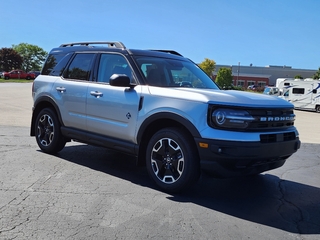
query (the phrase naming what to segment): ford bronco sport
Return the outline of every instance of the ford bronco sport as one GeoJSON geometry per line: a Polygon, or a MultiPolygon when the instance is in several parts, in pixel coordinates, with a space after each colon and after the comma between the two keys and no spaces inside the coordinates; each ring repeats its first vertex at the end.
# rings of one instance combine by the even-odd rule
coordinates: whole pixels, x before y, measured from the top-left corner
{"type": "Polygon", "coordinates": [[[67,142],[72,140],[108,148],[137,156],[137,163],[145,164],[149,175],[162,190],[172,192],[181,191],[198,180],[201,169],[219,177],[232,177],[257,174],[280,167],[300,146],[299,136],[294,124],[295,117],[292,104],[281,99],[261,94],[230,90],[221,90],[196,64],[174,51],[158,50],[142,50],[128,49],[120,42],[82,42],[65,44],[51,50],[43,66],[41,73],[33,82],[32,93],[34,101],[30,135],[35,136],[37,143],[42,151],[51,154],[61,151],[67,142]]]}

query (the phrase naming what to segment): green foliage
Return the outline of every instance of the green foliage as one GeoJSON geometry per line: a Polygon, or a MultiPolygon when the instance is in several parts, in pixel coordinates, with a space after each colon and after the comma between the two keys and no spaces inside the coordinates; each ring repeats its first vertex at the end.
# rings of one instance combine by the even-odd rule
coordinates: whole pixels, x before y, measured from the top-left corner
{"type": "Polygon", "coordinates": [[[320,79],[320,66],[318,70],[314,75],[313,78],[314,79],[317,80],[315,79],[320,79]]]}
{"type": "Polygon", "coordinates": [[[244,91],[244,88],[240,86],[233,86],[232,89],[235,90],[244,91]]]}
{"type": "Polygon", "coordinates": [[[10,79],[6,80],[2,78],[0,78],[0,83],[6,83],[10,82],[17,83],[29,83],[33,81],[34,80],[19,79],[10,79]]]}
{"type": "Polygon", "coordinates": [[[25,71],[27,72],[33,70],[40,70],[43,62],[48,53],[38,46],[25,43],[21,43],[17,45],[12,45],[12,48],[22,56],[23,60],[23,62],[21,68],[25,71]]]}
{"type": "Polygon", "coordinates": [[[303,79],[303,77],[301,75],[297,75],[293,78],[296,79],[303,79]]]}
{"type": "Polygon", "coordinates": [[[203,71],[207,73],[207,75],[211,77],[212,76],[212,72],[215,70],[215,66],[216,62],[213,60],[211,60],[207,58],[205,58],[205,60],[199,64],[199,66],[203,71]]]}
{"type": "Polygon", "coordinates": [[[232,84],[233,80],[232,73],[230,68],[220,68],[217,74],[216,81],[217,84],[223,89],[231,89],[233,88],[232,84]]]}
{"type": "Polygon", "coordinates": [[[13,49],[11,48],[1,48],[0,51],[0,69],[1,69],[8,72],[14,69],[18,69],[21,68],[23,61],[22,55],[21,57],[20,54],[13,49]]]}

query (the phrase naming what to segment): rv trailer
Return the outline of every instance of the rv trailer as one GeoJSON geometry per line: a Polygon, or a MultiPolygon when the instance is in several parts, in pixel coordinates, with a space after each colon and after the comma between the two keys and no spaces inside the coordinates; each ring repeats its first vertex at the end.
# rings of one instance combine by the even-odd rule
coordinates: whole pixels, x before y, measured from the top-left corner
{"type": "Polygon", "coordinates": [[[320,80],[315,80],[307,79],[305,80],[287,80],[280,82],[279,88],[283,90],[283,95],[280,97],[292,103],[296,109],[310,110],[320,113],[320,80]]]}

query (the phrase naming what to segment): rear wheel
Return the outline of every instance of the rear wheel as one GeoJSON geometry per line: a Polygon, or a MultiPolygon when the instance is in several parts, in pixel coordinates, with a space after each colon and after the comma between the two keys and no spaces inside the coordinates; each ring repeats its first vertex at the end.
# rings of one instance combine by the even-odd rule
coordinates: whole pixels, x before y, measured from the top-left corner
{"type": "Polygon", "coordinates": [[[319,113],[320,113],[320,105],[317,105],[316,108],[316,112],[319,113]]]}
{"type": "Polygon", "coordinates": [[[35,125],[36,135],[36,139],[37,143],[41,150],[47,153],[53,154],[58,152],[62,150],[64,147],[66,143],[66,141],[62,134],[60,130],[60,123],[57,117],[55,112],[51,109],[50,108],[46,108],[42,110],[41,110],[36,119],[35,125]]]}
{"type": "Polygon", "coordinates": [[[187,134],[177,128],[166,128],[159,131],[151,138],[147,147],[146,158],[146,164],[149,175],[161,189],[170,192],[178,192],[185,189],[197,181],[200,175],[200,167],[199,158],[195,147],[194,140],[187,134]]]}

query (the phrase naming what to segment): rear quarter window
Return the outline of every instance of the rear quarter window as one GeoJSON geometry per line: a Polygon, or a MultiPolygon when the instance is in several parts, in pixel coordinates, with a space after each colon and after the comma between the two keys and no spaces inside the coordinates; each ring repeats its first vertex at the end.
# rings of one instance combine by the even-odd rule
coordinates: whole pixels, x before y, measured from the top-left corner
{"type": "Polygon", "coordinates": [[[61,76],[64,70],[71,58],[73,54],[74,53],[70,53],[66,55],[58,62],[58,63],[50,73],[49,75],[56,76],[61,76]]]}
{"type": "Polygon", "coordinates": [[[49,54],[42,69],[41,74],[44,75],[51,75],[51,73],[56,66],[66,55],[67,54],[49,54]]]}

